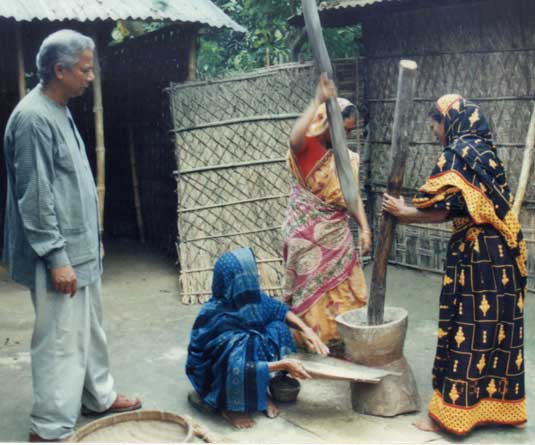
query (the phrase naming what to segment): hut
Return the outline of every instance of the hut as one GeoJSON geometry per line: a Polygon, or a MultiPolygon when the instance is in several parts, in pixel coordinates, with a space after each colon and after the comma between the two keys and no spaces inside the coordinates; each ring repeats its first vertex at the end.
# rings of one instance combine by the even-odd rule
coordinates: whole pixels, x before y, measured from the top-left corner
{"type": "MultiPolygon", "coordinates": [[[[88,155],[96,177],[103,220],[100,229],[111,236],[127,236],[144,239],[175,256],[176,222],[176,184],[172,175],[175,166],[167,119],[169,113],[163,90],[172,81],[181,82],[195,77],[195,56],[198,31],[205,27],[228,28],[241,33],[245,30],[209,0],[50,0],[46,2],[29,2],[25,0],[0,2],[0,111],[0,130],[3,135],[7,118],[19,99],[37,82],[34,59],[40,43],[47,34],[62,28],[70,28],[94,36],[99,54],[93,92],[69,103],[88,150],[88,155]],[[113,46],[108,45],[112,29],[118,20],[135,20],[162,23],[166,25],[155,31],[113,46]]],[[[0,155],[0,233],[3,227],[5,204],[5,175],[2,149],[0,155]]]]}
{"type": "MultiPolygon", "coordinates": [[[[405,174],[404,193],[409,198],[430,172],[440,152],[440,148],[429,131],[426,116],[433,101],[444,93],[457,92],[480,104],[491,121],[500,157],[505,163],[511,188],[516,190],[531,113],[535,99],[535,36],[532,31],[535,21],[535,3],[529,0],[333,0],[320,3],[320,18],[324,27],[340,27],[360,23],[362,27],[362,45],[359,62],[361,73],[358,83],[359,102],[364,104],[369,111],[368,151],[369,155],[368,198],[370,215],[375,215],[379,199],[385,189],[388,175],[392,119],[395,101],[399,59],[412,58],[419,66],[414,113],[415,127],[405,174]]],[[[423,270],[442,271],[450,229],[448,225],[438,226],[411,225],[399,227],[391,258],[392,262],[423,270]]],[[[529,184],[520,218],[528,244],[529,289],[535,289],[535,181],[529,184]]],[[[295,16],[289,20],[296,26],[303,26],[303,16],[295,16]]]]}

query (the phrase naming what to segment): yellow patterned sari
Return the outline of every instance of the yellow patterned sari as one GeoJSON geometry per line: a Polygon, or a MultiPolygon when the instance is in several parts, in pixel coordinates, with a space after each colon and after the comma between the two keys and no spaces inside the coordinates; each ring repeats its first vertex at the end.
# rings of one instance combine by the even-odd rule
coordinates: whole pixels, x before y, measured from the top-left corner
{"type": "MultiPolygon", "coordinates": [[[[339,340],[335,319],[339,314],[361,307],[367,302],[367,288],[361,265],[353,241],[346,209],[335,167],[333,152],[329,149],[304,178],[293,154],[290,149],[288,156],[288,165],[294,180],[283,230],[285,244],[284,251],[286,270],[284,297],[294,313],[301,317],[305,323],[313,329],[325,343],[331,343],[339,340]]],[[[358,154],[350,152],[351,160],[355,175],[358,171],[358,154]]],[[[296,342],[303,344],[302,338],[296,332],[296,342]]]]}
{"type": "Polygon", "coordinates": [[[511,207],[512,200],[502,163],[498,157],[487,122],[477,106],[456,95],[449,95],[439,99],[438,106],[443,115],[448,145],[440,156],[434,170],[413,201],[417,209],[446,209],[453,222],[454,232],[449,243],[446,267],[440,299],[437,347],[432,375],[434,392],[429,408],[429,416],[444,429],[454,434],[463,435],[480,425],[491,424],[514,425],[527,421],[525,393],[523,340],[525,336],[523,321],[526,279],[526,247],[518,221],[511,207]]]}

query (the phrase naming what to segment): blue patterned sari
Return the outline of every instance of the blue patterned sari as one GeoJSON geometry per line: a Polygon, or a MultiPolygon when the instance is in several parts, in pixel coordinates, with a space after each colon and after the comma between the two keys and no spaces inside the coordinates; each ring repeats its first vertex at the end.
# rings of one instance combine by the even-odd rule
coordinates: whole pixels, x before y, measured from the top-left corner
{"type": "Polygon", "coordinates": [[[188,349],[186,372],[194,388],[205,403],[219,410],[245,412],[264,411],[266,407],[266,395],[270,377],[268,367],[268,362],[280,360],[284,355],[295,351],[295,346],[289,329],[285,322],[287,307],[261,291],[255,258],[252,250],[246,248],[223,254],[215,263],[212,285],[212,297],[202,308],[194,324],[188,349]]]}

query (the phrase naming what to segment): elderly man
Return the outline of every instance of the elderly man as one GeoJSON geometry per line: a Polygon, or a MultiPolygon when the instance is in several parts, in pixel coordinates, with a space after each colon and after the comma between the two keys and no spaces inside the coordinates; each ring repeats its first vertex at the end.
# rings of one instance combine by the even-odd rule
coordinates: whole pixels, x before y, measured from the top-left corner
{"type": "Polygon", "coordinates": [[[12,279],[30,288],[36,316],[31,346],[33,386],[33,403],[29,441],[57,441],[68,438],[73,431],[81,408],[83,414],[104,414],[141,408],[141,402],[116,394],[109,368],[106,336],[102,327],[101,286],[101,264],[98,219],[97,193],[83,142],[67,106],[69,99],[82,95],[93,79],[93,58],[94,42],[88,37],[70,30],[61,30],[49,36],[43,41],[36,59],[40,83],[17,105],[7,124],[4,145],[8,180],[4,246],[4,258],[12,279]]]}

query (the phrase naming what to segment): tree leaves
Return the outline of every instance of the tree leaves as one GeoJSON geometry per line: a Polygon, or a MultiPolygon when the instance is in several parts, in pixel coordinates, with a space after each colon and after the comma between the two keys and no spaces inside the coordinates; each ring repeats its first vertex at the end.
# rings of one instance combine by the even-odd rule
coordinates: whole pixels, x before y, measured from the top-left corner
{"type": "MultiPolygon", "coordinates": [[[[223,11],[248,30],[245,35],[228,30],[209,30],[201,33],[197,69],[197,74],[200,79],[224,76],[237,71],[247,71],[275,64],[289,62],[291,57],[290,43],[301,30],[291,27],[288,23],[288,18],[298,12],[300,5],[300,0],[213,0],[223,11]]],[[[353,57],[358,53],[358,41],[360,37],[360,25],[348,28],[326,29],[324,33],[327,46],[332,58],[353,57]]],[[[302,52],[307,59],[312,58],[306,44],[302,52]]]]}

